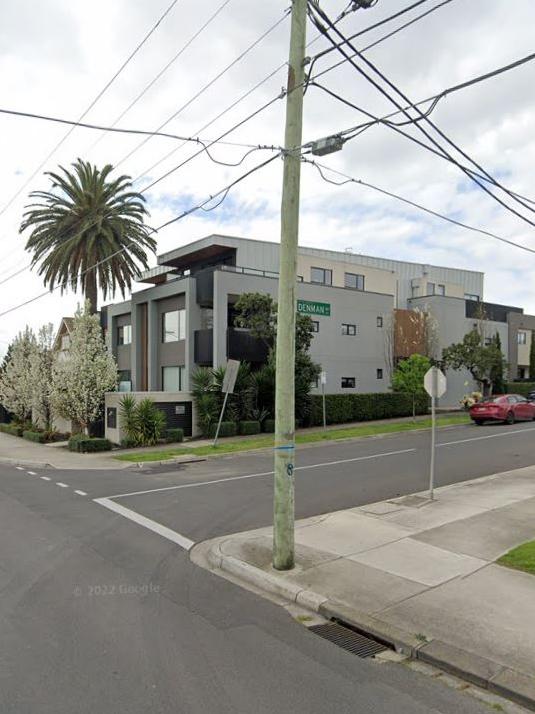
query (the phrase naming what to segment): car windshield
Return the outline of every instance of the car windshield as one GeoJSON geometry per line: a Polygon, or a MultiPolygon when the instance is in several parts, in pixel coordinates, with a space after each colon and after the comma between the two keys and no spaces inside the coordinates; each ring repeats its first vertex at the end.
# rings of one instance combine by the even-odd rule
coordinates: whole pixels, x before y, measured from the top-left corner
{"type": "Polygon", "coordinates": [[[486,404],[495,403],[499,403],[502,401],[503,397],[498,397],[496,398],[487,398],[480,401],[479,404],[486,404]]]}

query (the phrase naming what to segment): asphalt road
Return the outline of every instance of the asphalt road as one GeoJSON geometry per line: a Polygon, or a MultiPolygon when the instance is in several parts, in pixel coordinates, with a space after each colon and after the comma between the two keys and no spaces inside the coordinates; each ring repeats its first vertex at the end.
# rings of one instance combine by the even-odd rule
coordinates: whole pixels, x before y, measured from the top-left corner
{"type": "MultiPolygon", "coordinates": [[[[93,472],[39,471],[0,465],[0,711],[4,714],[142,713],[361,712],[382,714],[475,713],[489,711],[486,705],[402,666],[363,661],[316,637],[288,615],[285,610],[192,564],[185,548],[151,529],[166,527],[187,543],[270,523],[271,513],[271,456],[260,454],[224,458],[178,468],[166,467],[140,472],[93,472]],[[110,510],[110,504],[120,505],[127,517],[110,510]]],[[[429,434],[414,433],[299,449],[296,477],[297,516],[307,516],[426,488],[429,434]]],[[[437,485],[535,463],[535,424],[516,425],[512,427],[469,427],[441,430],[437,458],[437,485]]]]}

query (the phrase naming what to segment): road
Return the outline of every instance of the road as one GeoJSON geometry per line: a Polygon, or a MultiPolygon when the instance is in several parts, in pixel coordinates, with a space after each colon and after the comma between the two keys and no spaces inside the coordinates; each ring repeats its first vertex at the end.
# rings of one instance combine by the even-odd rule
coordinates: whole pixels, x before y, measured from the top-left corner
{"type": "MultiPolygon", "coordinates": [[[[187,546],[211,537],[271,523],[271,455],[258,453],[219,459],[180,467],[159,467],[149,471],[101,472],[40,471],[0,465],[0,711],[4,714],[146,713],[355,712],[384,714],[481,713],[489,709],[466,695],[399,665],[381,664],[355,657],[316,637],[278,606],[190,563],[187,546]]],[[[297,515],[301,517],[361,504],[426,488],[429,434],[421,432],[299,449],[296,476],[297,515]]],[[[437,459],[437,486],[535,463],[535,424],[441,429],[437,459]]]]}

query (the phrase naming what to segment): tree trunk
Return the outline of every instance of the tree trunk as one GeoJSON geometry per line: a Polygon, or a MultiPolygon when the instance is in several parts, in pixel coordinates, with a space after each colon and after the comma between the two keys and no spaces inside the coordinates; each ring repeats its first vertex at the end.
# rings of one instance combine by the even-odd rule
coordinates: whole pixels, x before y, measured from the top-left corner
{"type": "Polygon", "coordinates": [[[89,301],[90,314],[97,314],[97,309],[98,297],[97,284],[95,270],[90,270],[85,274],[84,281],[84,295],[86,300],[89,301]]]}

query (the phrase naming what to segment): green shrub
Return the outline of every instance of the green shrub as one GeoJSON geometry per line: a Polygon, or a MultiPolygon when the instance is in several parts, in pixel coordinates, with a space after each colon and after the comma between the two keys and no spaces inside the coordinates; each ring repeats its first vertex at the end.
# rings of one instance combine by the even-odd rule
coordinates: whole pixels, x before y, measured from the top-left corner
{"type": "MultiPolygon", "coordinates": [[[[220,426],[219,437],[223,437],[236,436],[237,432],[237,428],[236,423],[227,421],[223,421],[220,426]]],[[[217,429],[217,424],[212,424],[210,430],[210,437],[214,437],[217,429]]]]}
{"type": "Polygon", "coordinates": [[[7,434],[14,436],[22,437],[23,431],[23,427],[19,425],[15,424],[0,424],[0,431],[7,434]]]}
{"type": "Polygon", "coordinates": [[[137,440],[132,438],[128,436],[124,436],[121,440],[120,444],[122,448],[133,448],[137,446],[138,445],[137,440]]]}
{"type": "MultiPolygon", "coordinates": [[[[392,393],[344,394],[326,395],[326,411],[327,423],[336,424],[357,421],[367,421],[408,416],[412,415],[413,403],[412,395],[398,392],[392,393]]],[[[312,395],[312,409],[310,419],[310,426],[323,424],[322,395],[312,395]]],[[[426,394],[416,397],[416,414],[427,414],[429,410],[429,399],[426,394]]]]}
{"type": "Polygon", "coordinates": [[[171,443],[182,442],[184,438],[184,433],[183,429],[179,428],[169,428],[165,430],[164,436],[166,443],[171,443]]]}
{"type": "Polygon", "coordinates": [[[506,393],[518,394],[524,396],[525,396],[532,391],[535,391],[535,382],[514,382],[506,384],[506,393]]]}
{"type": "Polygon", "coordinates": [[[275,429],[275,420],[270,418],[269,419],[265,419],[263,423],[263,431],[266,433],[274,433],[275,429]]]}
{"type": "Polygon", "coordinates": [[[161,437],[166,426],[166,418],[164,413],[158,409],[152,400],[148,398],[142,400],[136,403],[135,398],[131,395],[126,395],[121,399],[120,408],[121,424],[126,436],[126,439],[129,446],[152,446],[156,444],[161,437]]]}
{"type": "Polygon", "coordinates": [[[252,435],[260,433],[261,429],[260,421],[249,420],[251,421],[240,421],[238,425],[240,435],[252,435]]]}
{"type": "Polygon", "coordinates": [[[112,444],[108,439],[102,438],[94,438],[83,435],[77,435],[69,440],[69,450],[78,452],[79,453],[86,453],[108,451],[112,449],[112,444]]]}
{"type": "Polygon", "coordinates": [[[27,430],[25,430],[22,435],[24,439],[34,442],[41,443],[45,443],[46,439],[46,433],[27,430]]]}

